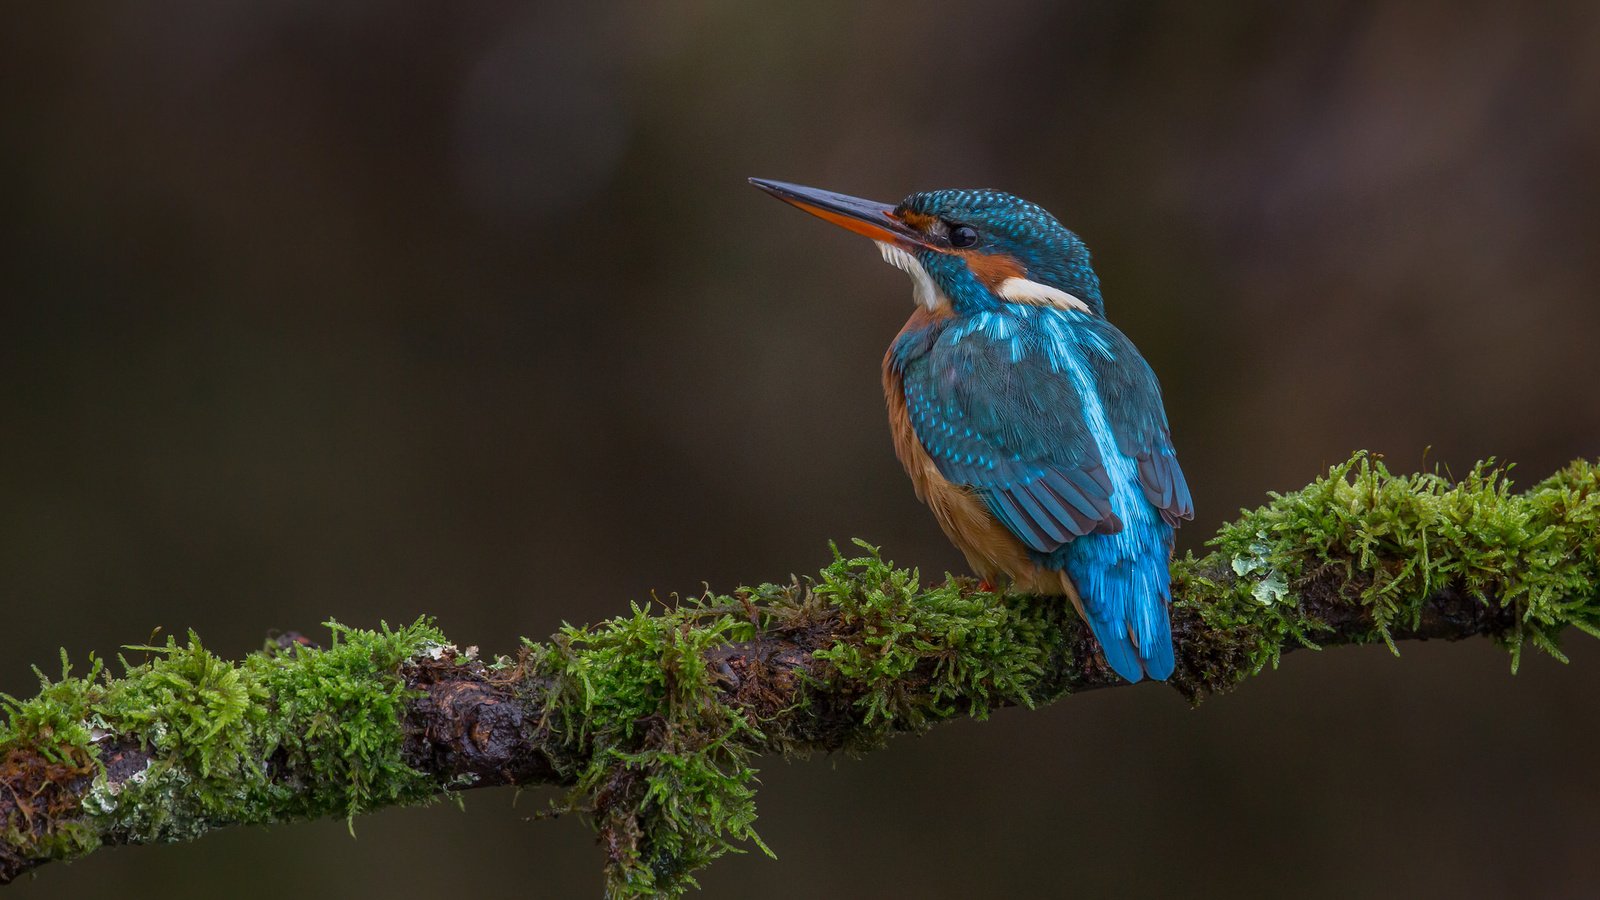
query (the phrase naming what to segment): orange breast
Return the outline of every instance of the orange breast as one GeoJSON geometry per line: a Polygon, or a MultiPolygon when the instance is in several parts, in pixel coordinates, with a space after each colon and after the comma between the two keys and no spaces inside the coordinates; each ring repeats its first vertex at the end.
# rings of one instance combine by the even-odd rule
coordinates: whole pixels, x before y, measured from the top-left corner
{"type": "MultiPolygon", "coordinates": [[[[983,500],[968,486],[954,484],[942,475],[912,429],[902,379],[892,364],[892,356],[886,353],[883,364],[883,385],[896,455],[910,477],[917,497],[929,506],[944,533],[963,554],[976,574],[989,581],[1010,580],[1019,591],[1070,597],[1076,607],[1079,599],[1069,577],[1063,572],[1049,570],[1035,564],[1028,556],[1025,546],[991,514],[983,500]]],[[[919,307],[901,332],[927,327],[939,315],[919,307]]]]}

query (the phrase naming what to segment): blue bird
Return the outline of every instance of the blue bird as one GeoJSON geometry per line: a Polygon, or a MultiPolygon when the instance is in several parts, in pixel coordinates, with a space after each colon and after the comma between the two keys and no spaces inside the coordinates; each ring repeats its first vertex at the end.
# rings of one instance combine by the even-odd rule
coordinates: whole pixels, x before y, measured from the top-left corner
{"type": "Polygon", "coordinates": [[[1128,338],[1107,321],[1099,282],[1084,243],[1043,208],[994,189],[917,192],[892,205],[781,182],[751,178],[751,183],[794,206],[875,241],[886,261],[911,275],[916,308],[883,359],[883,382],[896,454],[946,534],[985,581],[1009,580],[1018,591],[1067,596],[1095,634],[1109,666],[1129,682],[1170,677],[1175,665],[1169,618],[1169,564],[1177,524],[1193,516],[1191,493],[1177,462],[1156,376],[1128,338]]]}

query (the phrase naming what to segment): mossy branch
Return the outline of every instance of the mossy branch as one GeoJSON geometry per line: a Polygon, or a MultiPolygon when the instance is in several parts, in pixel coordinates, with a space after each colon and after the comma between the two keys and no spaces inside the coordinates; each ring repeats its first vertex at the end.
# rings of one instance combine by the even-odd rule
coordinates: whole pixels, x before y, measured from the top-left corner
{"type": "MultiPolygon", "coordinates": [[[[964,578],[924,587],[916,570],[896,568],[863,543],[859,557],[836,556],[816,579],[710,595],[559,633],[492,660],[452,644],[428,622],[371,632],[337,626],[327,649],[283,639],[235,664],[206,651],[196,637],[131,650],[115,676],[96,658],[76,677],[68,663],[29,700],[5,697],[6,721],[0,727],[0,884],[47,861],[75,858],[102,845],[186,840],[218,826],[355,814],[492,784],[568,785],[567,807],[585,812],[599,833],[612,897],[675,894],[694,884],[693,871],[742,844],[765,849],[754,831],[753,760],[761,754],[874,749],[891,736],[1004,706],[1038,706],[1074,692],[1122,684],[1095,655],[1088,631],[1059,599],[985,594],[964,578]]],[[[1207,556],[1174,561],[1174,626],[1180,661],[1171,685],[1193,700],[1231,687],[1301,647],[1486,635],[1510,649],[1512,670],[1526,645],[1559,656],[1558,637],[1569,626],[1600,635],[1600,468],[1580,461],[1520,494],[1492,465],[1480,465],[1458,483],[1433,474],[1396,476],[1360,453],[1299,492],[1278,496],[1220,530],[1207,556]]]]}

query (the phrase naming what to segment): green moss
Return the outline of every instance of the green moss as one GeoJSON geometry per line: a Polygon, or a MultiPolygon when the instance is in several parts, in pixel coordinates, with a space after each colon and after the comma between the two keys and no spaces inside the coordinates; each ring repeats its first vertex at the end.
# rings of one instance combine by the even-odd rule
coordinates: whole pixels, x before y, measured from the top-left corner
{"type": "Polygon", "coordinates": [[[704,652],[729,640],[753,636],[753,625],[697,601],[655,616],[635,605],[631,615],[590,628],[565,627],[549,645],[530,644],[523,658],[527,672],[556,686],[542,701],[554,729],[576,748],[573,798],[593,815],[608,853],[608,892],[613,896],[675,895],[695,885],[692,872],[748,840],[765,850],[753,827],[755,770],[748,764],[762,735],[745,714],[726,705],[714,685],[704,652]]]}
{"type": "Polygon", "coordinates": [[[1003,597],[973,590],[970,582],[947,577],[942,584],[923,589],[917,569],[897,569],[873,546],[857,540],[866,555],[847,559],[834,547],[834,558],[812,591],[815,597],[836,612],[838,638],[831,647],[813,655],[833,667],[825,689],[854,696],[863,721],[854,743],[861,747],[874,746],[893,731],[918,731],[958,714],[983,718],[996,705],[1033,706],[1047,660],[1054,657],[1059,670],[1070,653],[1064,642],[1067,603],[1057,598],[1003,597]]]}
{"type": "Polygon", "coordinates": [[[878,744],[891,732],[920,729],[957,714],[984,716],[994,704],[1028,704],[1061,691],[1059,682],[1044,683],[1046,670],[1059,672],[1065,650],[1062,603],[980,593],[961,580],[923,590],[917,572],[897,569],[868,544],[866,555],[848,559],[835,549],[833,562],[813,581],[743,588],[734,595],[709,595],[653,611],[634,606],[631,615],[586,628],[567,627],[549,644],[528,643],[521,665],[532,681],[553,686],[538,700],[553,731],[566,737],[576,788],[568,803],[590,812],[608,853],[608,892],[615,897],[675,895],[695,885],[693,871],[747,842],[770,854],[755,832],[753,755],[762,751],[804,749],[804,738],[784,731],[802,711],[794,708],[734,708],[727,703],[727,680],[708,666],[708,653],[732,641],[749,640],[760,631],[781,633],[825,629],[837,639],[814,657],[827,665],[803,696],[849,697],[839,728],[844,742],[860,749],[878,744]]]}
{"type": "Polygon", "coordinates": [[[92,751],[93,732],[88,721],[93,696],[92,687],[101,670],[100,662],[92,658],[88,676],[75,678],[64,650],[60,677],[54,681],[35,667],[41,685],[38,695],[25,701],[0,693],[0,707],[6,714],[0,725],[0,782],[10,788],[16,811],[8,820],[0,821],[0,837],[19,854],[31,858],[71,859],[92,851],[101,843],[96,829],[78,820],[76,802],[64,786],[99,773],[98,759],[92,751]]]}
{"type": "Polygon", "coordinates": [[[330,649],[256,653],[235,664],[208,652],[192,633],[183,644],[171,638],[162,646],[127,648],[150,656],[113,679],[95,659],[87,676],[73,677],[65,663],[60,680],[41,679],[40,695],[25,702],[6,697],[7,718],[0,730],[0,754],[33,754],[95,776],[81,809],[51,811],[60,824],[26,850],[31,858],[61,858],[91,850],[102,837],[133,843],[189,839],[216,825],[272,821],[332,814],[352,815],[369,808],[427,799],[439,791],[437,783],[403,764],[400,722],[406,696],[398,668],[403,661],[443,642],[443,635],[421,620],[408,628],[364,632],[329,623],[334,635],[330,649]],[[128,778],[107,779],[99,751],[114,747],[136,748],[149,756],[148,765],[128,778]]]}
{"type": "Polygon", "coordinates": [[[76,764],[88,758],[92,739],[89,715],[95,695],[94,684],[103,671],[103,662],[91,655],[89,674],[75,678],[65,649],[61,653],[61,676],[54,681],[35,666],[33,670],[40,683],[39,693],[26,701],[0,693],[0,707],[7,715],[0,725],[0,749],[29,746],[49,762],[76,764]]]}
{"type": "Polygon", "coordinates": [[[339,813],[350,818],[367,809],[426,800],[441,787],[429,777],[406,766],[401,756],[404,737],[400,729],[408,691],[398,672],[405,660],[449,646],[443,634],[424,618],[394,631],[385,624],[378,631],[350,629],[331,621],[332,645],[326,650],[295,649],[291,654],[254,654],[245,663],[271,696],[276,725],[263,747],[274,765],[295,777],[274,779],[269,785],[265,805],[275,816],[314,817],[339,813]]]}
{"type": "Polygon", "coordinates": [[[1277,662],[1284,646],[1311,645],[1329,625],[1301,601],[1319,582],[1340,585],[1339,600],[1370,615],[1371,631],[1356,640],[1384,641],[1394,650],[1394,630],[1418,628],[1428,599],[1447,585],[1487,604],[1514,609],[1515,628],[1502,639],[1511,650],[1513,670],[1527,642],[1560,658],[1559,633],[1569,626],[1600,634],[1600,489],[1600,469],[1581,460],[1524,493],[1515,493],[1504,469],[1482,462],[1457,482],[1436,473],[1394,475],[1378,460],[1362,452],[1299,492],[1272,495],[1269,504],[1243,513],[1209,542],[1218,550],[1204,560],[1184,560],[1173,566],[1181,605],[1196,609],[1218,639],[1238,641],[1248,664],[1240,676],[1277,662]],[[1226,566],[1239,576],[1233,583],[1207,580],[1203,574],[1226,566]]]}

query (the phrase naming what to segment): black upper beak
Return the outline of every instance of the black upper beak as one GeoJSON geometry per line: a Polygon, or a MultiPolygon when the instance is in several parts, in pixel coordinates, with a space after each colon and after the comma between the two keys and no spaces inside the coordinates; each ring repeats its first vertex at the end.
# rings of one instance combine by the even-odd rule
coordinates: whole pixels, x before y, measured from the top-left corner
{"type": "Polygon", "coordinates": [[[799,185],[750,177],[750,183],[783,201],[843,228],[870,238],[907,247],[924,247],[929,245],[927,235],[908,226],[895,214],[893,205],[799,185]]]}

